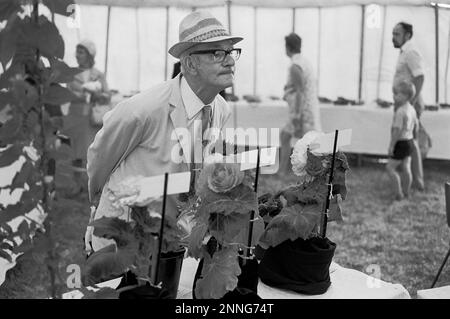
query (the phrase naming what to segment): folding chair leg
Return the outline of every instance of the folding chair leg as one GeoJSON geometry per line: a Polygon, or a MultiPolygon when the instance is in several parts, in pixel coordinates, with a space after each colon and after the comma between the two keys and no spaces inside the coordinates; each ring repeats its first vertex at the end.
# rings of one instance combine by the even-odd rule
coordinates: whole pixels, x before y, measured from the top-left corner
{"type": "Polygon", "coordinates": [[[441,273],[443,268],[447,261],[450,255],[450,247],[441,266],[434,280],[432,286],[431,284],[431,288],[435,288],[434,287],[441,273]]]}

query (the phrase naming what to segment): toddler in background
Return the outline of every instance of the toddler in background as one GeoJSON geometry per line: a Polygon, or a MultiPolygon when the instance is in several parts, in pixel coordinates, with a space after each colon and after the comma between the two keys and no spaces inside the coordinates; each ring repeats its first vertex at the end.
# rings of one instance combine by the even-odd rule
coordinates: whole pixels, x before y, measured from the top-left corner
{"type": "Polygon", "coordinates": [[[394,183],[395,189],[395,200],[401,200],[409,195],[412,180],[411,165],[411,156],[413,145],[413,139],[418,133],[419,125],[417,115],[415,109],[409,102],[415,94],[415,89],[412,83],[403,81],[395,84],[393,89],[394,107],[394,115],[391,130],[391,138],[388,151],[389,160],[386,167],[389,174],[394,183]],[[399,167],[401,167],[401,174],[399,175],[396,170],[399,167]]]}

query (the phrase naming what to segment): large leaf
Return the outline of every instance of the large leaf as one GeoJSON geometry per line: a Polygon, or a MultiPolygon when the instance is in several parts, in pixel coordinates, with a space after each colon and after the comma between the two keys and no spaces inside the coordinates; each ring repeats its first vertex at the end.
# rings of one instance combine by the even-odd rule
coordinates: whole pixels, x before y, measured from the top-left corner
{"type": "Polygon", "coordinates": [[[43,102],[47,104],[59,105],[67,103],[72,101],[76,99],[76,95],[69,90],[61,86],[56,84],[52,84],[45,92],[43,96],[43,102]]]}
{"type": "Polygon", "coordinates": [[[39,197],[34,194],[34,191],[23,192],[20,202],[14,205],[9,205],[5,208],[0,211],[0,224],[8,222],[15,218],[23,215],[29,212],[36,207],[39,202],[39,197]]]}
{"type": "Polygon", "coordinates": [[[202,251],[203,241],[207,233],[208,229],[208,228],[207,224],[203,223],[199,223],[197,222],[192,229],[191,233],[189,237],[188,252],[189,256],[193,257],[197,259],[201,257],[202,255],[202,251]]]}
{"type": "MultiPolygon", "coordinates": [[[[235,243],[236,238],[241,231],[248,228],[249,219],[249,215],[239,214],[236,213],[224,215],[226,214],[211,213],[209,221],[209,231],[212,236],[215,237],[220,244],[235,243]]],[[[240,243],[245,245],[245,241],[240,243]]]]}
{"type": "Polygon", "coordinates": [[[6,259],[9,263],[13,263],[11,255],[7,252],[0,248],[0,258],[6,259]]]}
{"type": "Polygon", "coordinates": [[[51,71],[50,82],[63,83],[68,83],[73,81],[75,75],[83,71],[82,69],[69,67],[66,63],[60,60],[56,59],[52,59],[51,62],[51,71]]]}
{"type": "Polygon", "coordinates": [[[8,63],[12,58],[13,57],[16,50],[16,44],[15,40],[16,36],[15,31],[17,29],[8,29],[10,30],[5,29],[5,30],[0,31],[0,62],[5,70],[8,63]]]}
{"type": "Polygon", "coordinates": [[[229,192],[224,194],[220,199],[216,197],[214,201],[209,203],[207,206],[207,210],[211,213],[220,213],[225,215],[237,213],[238,214],[247,214],[253,210],[256,211],[257,209],[257,197],[255,193],[247,186],[241,184],[229,192]]]}
{"type": "Polygon", "coordinates": [[[23,164],[23,165],[21,169],[15,176],[11,184],[11,189],[19,188],[23,188],[25,183],[29,181],[30,174],[32,173],[35,168],[33,164],[28,161],[23,164]]]}
{"type": "Polygon", "coordinates": [[[73,13],[71,9],[75,3],[75,1],[73,0],[43,0],[43,3],[53,12],[62,15],[66,16],[70,16],[73,13]]]}
{"type": "Polygon", "coordinates": [[[328,222],[335,221],[339,223],[344,221],[342,215],[341,202],[342,204],[342,198],[340,194],[336,194],[330,202],[329,210],[328,215],[328,222]]]}
{"type": "Polygon", "coordinates": [[[134,234],[131,225],[127,222],[118,218],[102,217],[90,223],[89,225],[94,227],[94,235],[96,236],[114,240],[119,248],[127,245],[134,241],[134,234]]]}
{"type": "MultiPolygon", "coordinates": [[[[17,160],[19,159],[20,155],[22,155],[23,151],[23,145],[19,144],[15,144],[0,152],[0,167],[4,167],[9,166],[17,160]]],[[[2,141],[1,135],[2,129],[4,127],[0,127],[0,141],[2,141]]]]}
{"type": "Polygon", "coordinates": [[[83,284],[88,286],[115,278],[123,274],[135,260],[135,253],[131,250],[116,250],[114,243],[101,249],[93,253],[87,260],[82,274],[83,284]]]}
{"type": "Polygon", "coordinates": [[[98,290],[94,291],[85,288],[80,291],[84,294],[83,295],[82,299],[119,299],[120,292],[115,289],[108,287],[103,287],[98,290]]]}
{"type": "Polygon", "coordinates": [[[38,98],[39,98],[37,89],[25,80],[12,80],[13,86],[13,93],[18,105],[25,111],[28,111],[30,108],[38,106],[38,98]]]}
{"type": "Polygon", "coordinates": [[[15,14],[20,11],[21,7],[21,5],[20,1],[14,0],[1,0],[0,3],[0,21],[2,21],[10,18],[11,15],[15,14]]]}
{"type": "Polygon", "coordinates": [[[195,292],[196,296],[201,299],[218,299],[224,296],[228,291],[232,291],[236,288],[239,276],[241,272],[238,262],[238,256],[237,249],[233,248],[228,248],[216,252],[211,258],[206,255],[204,261],[202,273],[202,278],[197,281],[195,292]]]}
{"type": "Polygon", "coordinates": [[[284,241],[289,239],[293,241],[299,238],[307,239],[313,230],[321,220],[321,205],[308,205],[304,206],[299,204],[293,205],[295,206],[286,207],[276,216],[272,220],[267,226],[265,231],[260,239],[260,246],[266,249],[271,246],[276,246],[284,241]]]}
{"type": "Polygon", "coordinates": [[[20,33],[21,41],[32,48],[39,49],[40,54],[46,57],[51,58],[55,57],[60,59],[64,59],[64,41],[55,25],[48,20],[45,16],[40,16],[38,24],[37,26],[31,18],[24,18],[21,24],[20,33]]]}
{"type": "MultiPolygon", "coordinates": [[[[0,142],[4,143],[5,144],[10,144],[16,141],[18,136],[21,134],[22,127],[23,123],[23,119],[21,115],[17,113],[16,114],[0,127],[0,142]]],[[[1,164],[2,160],[0,160],[0,167],[1,167],[5,166],[1,164]]]]}

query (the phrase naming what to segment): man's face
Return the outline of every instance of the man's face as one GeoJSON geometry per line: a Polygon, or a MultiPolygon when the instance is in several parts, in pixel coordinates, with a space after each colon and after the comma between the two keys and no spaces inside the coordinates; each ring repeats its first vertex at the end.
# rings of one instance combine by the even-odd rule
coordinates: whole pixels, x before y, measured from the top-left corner
{"type": "Polygon", "coordinates": [[[392,34],[393,35],[392,40],[394,48],[401,48],[403,45],[409,38],[405,32],[402,26],[398,24],[394,28],[392,34]]]}
{"type": "MultiPolygon", "coordinates": [[[[226,55],[223,61],[215,61],[214,54],[212,53],[202,53],[198,54],[194,54],[190,57],[196,59],[197,69],[199,80],[205,85],[215,87],[220,91],[233,85],[234,77],[235,61],[230,55],[226,55]]],[[[230,50],[234,48],[231,41],[227,40],[214,43],[205,43],[197,45],[192,51],[193,52],[209,50],[230,50]]]]}

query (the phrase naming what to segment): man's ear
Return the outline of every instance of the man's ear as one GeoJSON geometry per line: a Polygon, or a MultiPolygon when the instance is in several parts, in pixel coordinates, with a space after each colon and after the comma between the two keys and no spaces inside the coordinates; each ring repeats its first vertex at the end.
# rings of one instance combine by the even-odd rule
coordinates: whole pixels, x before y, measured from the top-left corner
{"type": "Polygon", "coordinates": [[[189,56],[184,57],[183,62],[184,62],[183,64],[185,72],[190,73],[188,74],[196,75],[197,73],[197,64],[194,58],[194,57],[187,55],[189,56]]]}

